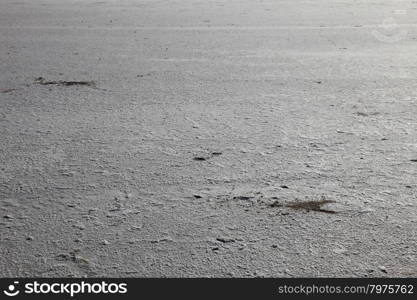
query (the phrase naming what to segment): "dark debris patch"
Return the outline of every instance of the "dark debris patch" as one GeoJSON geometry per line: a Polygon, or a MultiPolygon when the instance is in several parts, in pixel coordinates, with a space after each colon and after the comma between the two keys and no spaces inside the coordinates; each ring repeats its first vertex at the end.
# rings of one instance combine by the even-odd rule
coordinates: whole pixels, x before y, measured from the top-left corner
{"type": "Polygon", "coordinates": [[[304,201],[291,203],[285,206],[297,210],[304,210],[308,212],[313,211],[326,213],[331,214],[336,214],[337,212],[330,210],[322,208],[323,205],[331,203],[335,203],[335,201],[323,199],[319,201],[304,201]]]}
{"type": "Polygon", "coordinates": [[[139,78],[142,78],[146,76],[150,76],[153,74],[149,72],[149,73],[143,74],[139,74],[135,77],[139,78]]]}
{"type": "Polygon", "coordinates": [[[5,93],[3,94],[11,93],[17,90],[15,89],[2,89],[4,90],[0,90],[0,93],[5,93]]]}
{"type": "Polygon", "coordinates": [[[205,161],[208,159],[206,158],[207,157],[197,156],[193,158],[193,160],[198,161],[205,161]]]}
{"type": "Polygon", "coordinates": [[[275,201],[270,204],[268,206],[272,208],[279,207],[283,207],[283,206],[279,201],[275,201]]]}
{"type": "Polygon", "coordinates": [[[223,154],[222,152],[216,151],[214,153],[213,151],[210,155],[204,156],[195,156],[193,159],[193,160],[198,161],[205,161],[210,159],[216,156],[219,156],[223,154]]]}
{"type": "Polygon", "coordinates": [[[245,201],[253,199],[255,197],[249,196],[236,196],[232,198],[235,200],[241,200],[245,201]]]}
{"type": "Polygon", "coordinates": [[[42,77],[39,77],[35,79],[35,83],[37,84],[44,85],[54,85],[67,87],[72,86],[82,86],[95,87],[96,85],[94,81],[65,81],[61,80],[55,81],[49,81],[42,77]]]}
{"type": "Polygon", "coordinates": [[[356,112],[356,115],[364,117],[371,116],[376,116],[380,114],[379,112],[373,112],[369,113],[361,112],[356,112]]]}
{"type": "Polygon", "coordinates": [[[231,243],[235,242],[235,240],[231,238],[217,238],[216,240],[222,243],[231,243]]]}

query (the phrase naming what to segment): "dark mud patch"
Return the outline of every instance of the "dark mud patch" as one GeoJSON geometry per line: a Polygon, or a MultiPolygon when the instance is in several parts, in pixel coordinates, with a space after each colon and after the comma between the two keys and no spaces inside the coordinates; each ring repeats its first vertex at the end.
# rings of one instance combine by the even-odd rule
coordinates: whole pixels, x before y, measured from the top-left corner
{"type": "Polygon", "coordinates": [[[2,89],[1,91],[0,89],[0,93],[5,94],[11,93],[17,90],[15,89],[2,89]]]}
{"type": "Polygon", "coordinates": [[[369,113],[361,112],[356,112],[356,115],[364,117],[371,116],[376,116],[380,114],[379,112],[373,112],[369,113]]]}
{"type": "Polygon", "coordinates": [[[232,198],[235,200],[240,200],[247,201],[252,199],[255,197],[249,196],[236,196],[232,198]]]}
{"type": "Polygon", "coordinates": [[[147,73],[145,74],[139,74],[135,77],[139,78],[143,78],[149,76],[153,75],[151,74],[153,73],[147,73]]]}
{"type": "Polygon", "coordinates": [[[326,213],[331,214],[336,214],[337,212],[335,211],[322,208],[322,206],[323,206],[330,203],[335,203],[335,201],[323,199],[319,201],[308,201],[294,202],[287,205],[286,206],[286,207],[297,210],[303,210],[308,212],[313,211],[326,213]]]}
{"type": "Polygon", "coordinates": [[[44,85],[54,85],[66,87],[75,86],[79,86],[96,87],[96,85],[94,81],[65,81],[61,80],[57,81],[49,81],[42,77],[39,77],[35,79],[35,83],[37,84],[44,85]]]}
{"type": "Polygon", "coordinates": [[[206,161],[214,157],[222,155],[224,153],[220,152],[216,151],[217,152],[213,152],[208,155],[204,156],[199,155],[194,157],[193,160],[198,161],[206,161]]]}
{"type": "Polygon", "coordinates": [[[231,243],[235,242],[235,240],[231,238],[226,238],[220,237],[222,238],[216,238],[217,241],[223,243],[231,243]]]}
{"type": "Polygon", "coordinates": [[[206,161],[208,158],[207,157],[197,156],[193,158],[193,160],[198,161],[206,161]]]}

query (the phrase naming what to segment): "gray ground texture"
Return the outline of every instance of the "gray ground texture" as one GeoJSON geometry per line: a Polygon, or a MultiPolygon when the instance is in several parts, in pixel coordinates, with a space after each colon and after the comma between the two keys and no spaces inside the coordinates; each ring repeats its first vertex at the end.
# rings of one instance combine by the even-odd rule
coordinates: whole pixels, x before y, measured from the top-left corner
{"type": "Polygon", "coordinates": [[[335,276],[339,277],[416,276],[417,110],[417,2],[390,0],[289,0],[264,1],[239,0],[184,0],[180,1],[88,0],[0,0],[0,277],[24,276],[209,277],[262,277],[335,276]]]}

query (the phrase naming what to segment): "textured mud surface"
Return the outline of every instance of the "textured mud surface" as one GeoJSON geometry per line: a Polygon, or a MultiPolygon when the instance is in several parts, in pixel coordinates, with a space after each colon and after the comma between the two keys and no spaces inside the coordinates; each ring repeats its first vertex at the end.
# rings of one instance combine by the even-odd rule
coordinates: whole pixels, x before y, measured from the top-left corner
{"type": "Polygon", "coordinates": [[[142,1],[0,0],[0,266],[0,276],[240,276],[417,276],[416,252],[417,192],[417,105],[417,33],[415,1],[292,0],[268,1],[142,1]]]}

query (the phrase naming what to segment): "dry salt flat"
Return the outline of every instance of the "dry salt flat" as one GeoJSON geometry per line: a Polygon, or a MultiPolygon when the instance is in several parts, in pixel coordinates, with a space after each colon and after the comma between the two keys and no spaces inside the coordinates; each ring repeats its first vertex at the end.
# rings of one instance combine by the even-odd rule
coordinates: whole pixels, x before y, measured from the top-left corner
{"type": "Polygon", "coordinates": [[[76,0],[0,0],[0,277],[31,276],[235,277],[290,276],[416,277],[417,107],[417,26],[415,1],[367,0],[192,1],[76,0]]]}

